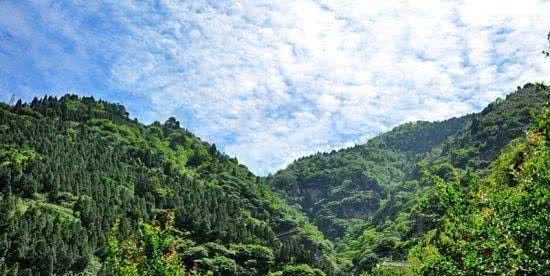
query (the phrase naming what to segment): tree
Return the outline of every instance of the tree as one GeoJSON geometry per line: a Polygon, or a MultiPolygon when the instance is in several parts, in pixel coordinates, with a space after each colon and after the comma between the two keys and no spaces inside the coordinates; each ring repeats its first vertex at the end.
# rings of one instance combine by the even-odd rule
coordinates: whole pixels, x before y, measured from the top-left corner
{"type": "Polygon", "coordinates": [[[362,257],[360,261],[356,264],[355,263],[355,268],[357,272],[366,272],[371,273],[381,261],[377,254],[366,252],[364,252],[362,257]]]}
{"type": "Polygon", "coordinates": [[[22,105],[22,100],[20,99],[19,98],[15,105],[15,109],[16,111],[20,111],[22,109],[23,103],[22,105]]]}
{"type": "Polygon", "coordinates": [[[204,151],[200,151],[202,150],[198,148],[195,148],[192,155],[189,158],[186,164],[187,166],[196,167],[200,166],[201,164],[207,160],[207,156],[204,151]]]}
{"type": "Polygon", "coordinates": [[[185,271],[182,264],[176,254],[175,242],[174,237],[170,234],[173,230],[173,213],[171,213],[168,224],[163,227],[142,223],[137,234],[129,239],[123,240],[116,237],[119,230],[119,222],[116,223],[109,238],[106,249],[105,272],[110,275],[160,275],[164,276],[181,275],[185,275],[185,271]]]}

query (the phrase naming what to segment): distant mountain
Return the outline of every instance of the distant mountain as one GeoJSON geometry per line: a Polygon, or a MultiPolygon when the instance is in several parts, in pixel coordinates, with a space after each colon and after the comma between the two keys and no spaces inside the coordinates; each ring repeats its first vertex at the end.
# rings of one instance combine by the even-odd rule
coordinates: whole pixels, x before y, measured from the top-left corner
{"type": "Polygon", "coordinates": [[[415,213],[418,196],[431,187],[423,179],[422,165],[446,179],[452,179],[455,172],[463,176],[468,170],[484,176],[490,173],[491,165],[503,148],[515,139],[525,139],[527,128],[536,121],[531,113],[540,111],[542,105],[550,100],[550,89],[540,84],[526,84],[515,92],[490,104],[481,112],[439,122],[429,122],[421,121],[403,124],[386,133],[371,139],[366,144],[328,153],[320,153],[297,160],[268,179],[274,189],[288,200],[289,204],[302,209],[327,237],[335,241],[341,253],[351,258],[370,250],[380,257],[397,260],[404,260],[415,239],[434,227],[436,218],[415,213]]]}
{"type": "Polygon", "coordinates": [[[215,145],[204,142],[185,129],[172,117],[164,123],[156,122],[147,126],[129,118],[124,106],[86,97],[67,95],[60,98],[52,97],[36,98],[30,103],[17,102],[13,107],[0,103],[0,206],[0,271],[24,274],[60,275],[68,273],[144,274],[157,275],[172,275],[170,263],[179,269],[173,271],[233,275],[257,275],[284,269],[321,269],[328,273],[334,270],[331,243],[297,211],[290,208],[242,164],[217,150],[215,145]],[[173,254],[177,259],[164,258],[173,254]]]}

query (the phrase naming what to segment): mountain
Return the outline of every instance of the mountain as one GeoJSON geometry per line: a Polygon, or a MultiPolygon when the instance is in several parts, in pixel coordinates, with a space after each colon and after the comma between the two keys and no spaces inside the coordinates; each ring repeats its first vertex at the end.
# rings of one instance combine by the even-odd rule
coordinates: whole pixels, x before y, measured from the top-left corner
{"type": "Polygon", "coordinates": [[[291,208],[237,160],[218,151],[215,145],[204,142],[182,127],[174,118],[146,125],[130,119],[124,107],[89,97],[67,95],[60,98],[52,97],[36,98],[30,103],[17,102],[14,106],[0,104],[0,231],[0,271],[23,274],[59,275],[80,273],[126,275],[130,274],[173,275],[174,271],[203,274],[212,273],[227,275],[255,275],[293,269],[332,273],[335,266],[332,256],[333,246],[301,213],[291,208]]]}
{"type": "Polygon", "coordinates": [[[31,103],[0,104],[0,234],[0,272],[4,275],[207,275],[377,275],[542,274],[548,271],[549,180],[550,160],[549,114],[550,88],[538,83],[527,84],[505,98],[493,102],[480,112],[437,122],[422,121],[403,124],[360,145],[345,149],[303,157],[272,176],[257,177],[235,158],[228,156],[182,127],[175,118],[146,125],[131,119],[123,106],[88,97],[74,96],[34,98],[31,103]]]}
{"type": "Polygon", "coordinates": [[[526,129],[536,121],[531,113],[540,111],[542,105],[550,100],[550,88],[540,84],[527,84],[507,96],[492,103],[480,112],[438,122],[428,122],[422,121],[403,124],[386,133],[371,139],[365,144],[327,153],[320,153],[297,160],[268,179],[272,187],[292,205],[304,211],[326,236],[335,242],[341,255],[355,260],[354,265],[359,267],[363,256],[373,253],[376,257],[391,260],[406,260],[409,250],[423,234],[435,227],[443,214],[426,214],[419,211],[418,198],[433,188],[424,179],[423,167],[447,180],[463,176],[470,171],[484,177],[491,173],[493,163],[501,151],[515,139],[525,139],[526,129]]]}

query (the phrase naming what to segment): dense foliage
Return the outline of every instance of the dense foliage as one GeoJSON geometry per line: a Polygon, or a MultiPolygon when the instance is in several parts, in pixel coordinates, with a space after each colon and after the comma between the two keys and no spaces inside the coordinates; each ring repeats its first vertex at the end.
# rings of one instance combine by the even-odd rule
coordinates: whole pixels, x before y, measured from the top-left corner
{"type": "Polygon", "coordinates": [[[158,226],[146,224],[141,224],[140,227],[133,236],[122,240],[117,236],[119,225],[118,221],[114,226],[107,242],[105,260],[104,272],[110,275],[159,275],[163,276],[178,275],[185,275],[185,271],[182,264],[177,255],[176,246],[178,241],[173,238],[178,233],[173,229],[174,217],[173,212],[167,212],[168,215],[163,224],[158,226]]]}
{"type": "Polygon", "coordinates": [[[439,204],[444,215],[437,228],[427,233],[419,244],[411,250],[411,259],[419,265],[419,272],[431,275],[515,274],[526,275],[542,275],[550,272],[550,179],[550,106],[546,106],[538,118],[538,122],[529,131],[527,141],[517,141],[506,148],[494,164],[490,176],[484,179],[469,176],[463,180],[446,181],[439,176],[428,173],[429,179],[434,188],[431,198],[439,204]]]}
{"type": "Polygon", "coordinates": [[[366,144],[328,153],[320,153],[297,160],[287,168],[268,178],[272,186],[290,202],[305,212],[327,237],[335,241],[340,256],[353,262],[352,272],[358,273],[371,271],[384,263],[394,263],[398,266],[404,265],[409,251],[426,232],[438,227],[446,211],[433,197],[432,190],[434,186],[423,177],[426,171],[446,181],[464,180],[470,170],[484,177],[492,173],[491,165],[503,149],[513,141],[525,139],[525,130],[536,121],[531,112],[540,110],[541,106],[550,100],[550,89],[543,84],[526,84],[515,92],[490,104],[482,112],[440,122],[418,122],[405,124],[370,140],[366,144]]]}
{"type": "Polygon", "coordinates": [[[289,265],[306,265],[329,272],[334,272],[335,262],[331,257],[332,244],[296,210],[290,208],[244,166],[193,135],[172,118],[162,124],[157,122],[147,126],[129,118],[123,106],[85,97],[67,95],[61,98],[45,97],[26,104],[19,101],[14,106],[0,105],[0,224],[0,271],[15,274],[39,273],[43,274],[98,273],[116,274],[121,271],[134,274],[169,275],[177,268],[203,273],[222,273],[226,275],[255,275],[281,271],[289,265]],[[170,209],[174,211],[173,228],[167,230],[153,224],[170,209]]]}
{"type": "Polygon", "coordinates": [[[505,98],[493,102],[481,112],[439,122],[417,122],[405,124],[355,147],[301,158],[274,175],[264,178],[256,177],[243,165],[181,127],[175,117],[146,126],[129,118],[124,106],[72,95],[38,98],[29,103],[18,102],[12,106],[0,103],[0,228],[0,273],[8,275],[256,275],[342,275],[487,274],[541,274],[549,270],[549,159],[549,109],[542,106],[550,100],[550,89],[542,84],[527,84],[505,98]]]}

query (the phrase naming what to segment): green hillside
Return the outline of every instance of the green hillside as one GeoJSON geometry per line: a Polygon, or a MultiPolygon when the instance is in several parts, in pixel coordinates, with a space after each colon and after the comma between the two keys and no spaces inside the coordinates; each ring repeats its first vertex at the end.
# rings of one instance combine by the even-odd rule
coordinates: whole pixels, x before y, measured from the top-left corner
{"type": "Polygon", "coordinates": [[[327,237],[336,242],[339,255],[349,259],[353,259],[355,270],[369,269],[367,263],[376,263],[382,260],[405,261],[409,250],[423,234],[437,226],[444,212],[427,212],[419,207],[418,200],[434,188],[424,178],[422,167],[445,180],[460,179],[468,172],[476,173],[483,177],[491,173],[493,163],[502,149],[516,139],[520,141],[525,139],[528,127],[535,123],[534,112],[539,112],[542,105],[550,100],[550,89],[540,84],[527,84],[505,98],[493,102],[481,112],[439,122],[416,122],[404,124],[370,140],[366,144],[328,153],[320,153],[297,160],[268,179],[271,185],[292,204],[303,210],[327,237]]]}
{"type": "Polygon", "coordinates": [[[256,177],[243,165],[182,127],[175,118],[147,125],[131,119],[123,106],[85,97],[73,96],[35,98],[31,103],[0,104],[0,239],[0,272],[4,275],[363,275],[404,275],[519,274],[542,274],[548,271],[549,179],[548,133],[550,89],[542,84],[527,84],[505,98],[493,102],[481,112],[443,121],[406,123],[354,147],[301,158],[270,177],[256,177]]]}
{"type": "Polygon", "coordinates": [[[526,136],[514,141],[504,148],[492,166],[488,177],[481,178],[469,172],[461,179],[446,180],[427,171],[426,180],[434,187],[419,200],[418,211],[425,214],[438,214],[439,219],[435,227],[424,235],[416,246],[411,249],[410,260],[417,272],[426,275],[547,275],[550,271],[550,243],[548,239],[550,234],[550,107],[548,103],[537,116],[537,121],[529,130],[526,136]]]}
{"type": "Polygon", "coordinates": [[[14,106],[0,105],[0,203],[3,211],[0,215],[0,270],[18,274],[40,273],[44,274],[89,273],[170,275],[169,264],[175,265],[178,271],[188,270],[197,273],[222,273],[226,275],[255,275],[278,271],[297,265],[310,269],[321,269],[330,274],[336,266],[331,258],[332,245],[301,213],[291,208],[237,160],[218,151],[215,145],[208,144],[181,127],[174,118],[147,126],[129,118],[124,106],[66,94],[62,98],[46,97],[25,104],[20,101],[14,106]],[[163,258],[171,254],[177,257],[173,260],[163,258]]]}

